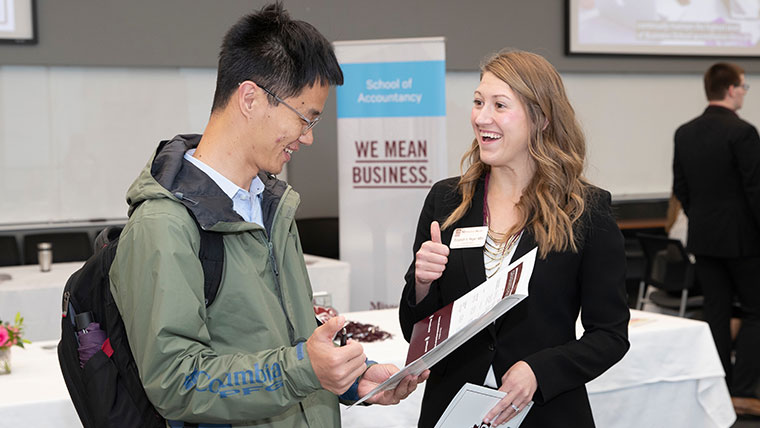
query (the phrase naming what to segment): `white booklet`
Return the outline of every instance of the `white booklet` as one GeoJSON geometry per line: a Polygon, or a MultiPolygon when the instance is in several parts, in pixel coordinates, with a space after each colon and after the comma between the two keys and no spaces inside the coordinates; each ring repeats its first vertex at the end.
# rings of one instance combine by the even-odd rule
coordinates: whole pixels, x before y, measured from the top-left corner
{"type": "MultiPolygon", "coordinates": [[[[434,428],[486,428],[492,425],[482,423],[484,416],[507,394],[501,391],[482,386],[466,383],[452,400],[434,428]]],[[[507,428],[518,428],[533,405],[532,400],[512,418],[500,427],[507,428]]],[[[509,406],[505,411],[513,411],[509,406]]]]}
{"type": "Polygon", "coordinates": [[[402,379],[408,375],[418,375],[433,366],[524,299],[528,294],[528,284],[534,268],[537,249],[536,247],[522,257],[460,298],[437,311],[414,325],[405,367],[372,390],[353,405],[359,404],[380,392],[395,388],[402,379]]]}

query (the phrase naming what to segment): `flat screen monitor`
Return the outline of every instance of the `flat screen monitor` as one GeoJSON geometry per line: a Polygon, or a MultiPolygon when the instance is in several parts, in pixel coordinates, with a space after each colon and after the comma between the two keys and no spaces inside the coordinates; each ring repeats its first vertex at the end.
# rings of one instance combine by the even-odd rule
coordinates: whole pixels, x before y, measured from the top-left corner
{"type": "Polygon", "coordinates": [[[681,55],[686,56],[760,56],[760,0],[567,0],[568,32],[568,53],[575,54],[681,55]]]}
{"type": "Polygon", "coordinates": [[[37,42],[35,23],[35,0],[0,0],[0,43],[29,44],[33,44],[37,42]]]}

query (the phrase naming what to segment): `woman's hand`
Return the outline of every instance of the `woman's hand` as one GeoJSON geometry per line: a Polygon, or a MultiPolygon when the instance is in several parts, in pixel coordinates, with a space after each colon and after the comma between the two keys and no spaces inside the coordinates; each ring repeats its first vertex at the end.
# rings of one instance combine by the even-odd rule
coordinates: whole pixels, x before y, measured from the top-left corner
{"type": "Polygon", "coordinates": [[[448,261],[449,247],[441,243],[441,238],[440,227],[437,221],[433,221],[430,226],[431,240],[424,242],[416,254],[415,261],[415,280],[416,302],[419,303],[428,293],[431,283],[441,277],[448,261]]]}
{"type": "Polygon", "coordinates": [[[530,366],[525,361],[517,361],[502,377],[502,386],[498,389],[508,394],[502,399],[488,412],[484,418],[484,422],[494,421],[490,425],[495,426],[502,424],[511,419],[527,405],[531,401],[534,394],[537,389],[537,380],[530,366]]]}

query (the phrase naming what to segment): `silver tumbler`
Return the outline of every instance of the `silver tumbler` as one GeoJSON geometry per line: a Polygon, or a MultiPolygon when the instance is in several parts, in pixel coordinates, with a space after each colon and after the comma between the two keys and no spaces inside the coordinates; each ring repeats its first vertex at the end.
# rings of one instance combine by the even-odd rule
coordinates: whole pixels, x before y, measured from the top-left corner
{"type": "Polygon", "coordinates": [[[37,244],[38,254],[38,259],[40,270],[43,272],[47,272],[51,270],[52,260],[53,260],[52,245],[50,242],[42,242],[37,244]]]}

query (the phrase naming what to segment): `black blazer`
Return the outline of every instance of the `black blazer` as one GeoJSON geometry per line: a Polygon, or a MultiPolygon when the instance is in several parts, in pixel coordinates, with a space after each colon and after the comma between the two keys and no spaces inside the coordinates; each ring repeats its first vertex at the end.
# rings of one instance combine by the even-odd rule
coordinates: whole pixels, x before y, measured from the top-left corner
{"type": "MultiPolygon", "coordinates": [[[[521,427],[594,427],[593,419],[584,384],[598,376],[622,358],[628,348],[627,327],[629,316],[625,292],[625,262],[623,238],[611,214],[609,193],[593,187],[586,211],[578,228],[581,247],[578,253],[553,251],[544,259],[538,258],[529,285],[529,296],[505,315],[433,367],[426,385],[419,422],[419,427],[433,427],[454,396],[465,382],[483,385],[489,368],[493,364],[498,385],[507,369],[520,360],[527,361],[539,382],[534,405],[521,427]],[[576,341],[575,325],[581,307],[585,335],[576,341]]],[[[415,277],[413,261],[405,277],[406,283],[400,304],[400,322],[407,342],[415,323],[456,299],[486,280],[482,247],[451,250],[446,269],[441,277],[433,283],[428,294],[419,304],[415,304],[415,277]]],[[[457,178],[451,178],[435,184],[426,198],[418,224],[414,252],[429,238],[430,224],[434,219],[442,223],[462,200],[456,189],[457,178]]],[[[442,231],[442,242],[448,244],[456,227],[483,226],[484,180],[480,179],[468,213],[452,227],[442,231]]],[[[511,260],[516,260],[536,246],[532,233],[526,229],[511,260]]]]}
{"type": "Polygon", "coordinates": [[[673,192],[682,204],[689,221],[688,236],[688,250],[697,255],[732,258],[760,256],[760,138],[755,127],[738,117],[734,111],[720,106],[708,106],[702,115],[683,125],[676,131],[674,139],[675,144],[673,166],[673,192]]]}

